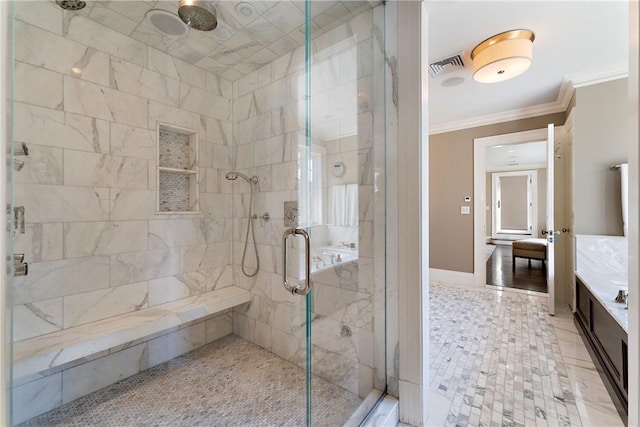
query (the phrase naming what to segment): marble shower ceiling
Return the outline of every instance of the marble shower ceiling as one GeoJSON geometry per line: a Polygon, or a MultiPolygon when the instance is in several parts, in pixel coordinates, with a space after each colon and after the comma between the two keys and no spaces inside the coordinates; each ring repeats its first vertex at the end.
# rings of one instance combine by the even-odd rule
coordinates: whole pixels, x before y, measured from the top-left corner
{"type": "MultiPolygon", "coordinates": [[[[144,17],[150,9],[161,9],[177,14],[178,0],[162,1],[88,1],[86,8],[78,12],[67,12],[70,16],[79,13],[98,23],[229,80],[233,81],[253,71],[287,53],[293,51],[304,44],[304,1],[264,1],[254,0],[247,2],[254,6],[256,12],[247,18],[236,10],[237,1],[212,1],[217,13],[218,25],[214,31],[204,32],[190,29],[186,36],[174,37],[159,32],[144,17]]],[[[360,14],[381,2],[379,1],[312,1],[312,37],[321,34],[360,14]]]]}

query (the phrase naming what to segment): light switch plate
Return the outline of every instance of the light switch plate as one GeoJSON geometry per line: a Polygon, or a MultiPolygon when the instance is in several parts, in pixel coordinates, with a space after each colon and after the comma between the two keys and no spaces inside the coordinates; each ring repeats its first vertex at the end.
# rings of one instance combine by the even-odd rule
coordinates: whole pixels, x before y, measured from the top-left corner
{"type": "Polygon", "coordinates": [[[469,215],[470,213],[470,207],[468,206],[461,206],[460,211],[461,214],[464,215],[469,215]]]}

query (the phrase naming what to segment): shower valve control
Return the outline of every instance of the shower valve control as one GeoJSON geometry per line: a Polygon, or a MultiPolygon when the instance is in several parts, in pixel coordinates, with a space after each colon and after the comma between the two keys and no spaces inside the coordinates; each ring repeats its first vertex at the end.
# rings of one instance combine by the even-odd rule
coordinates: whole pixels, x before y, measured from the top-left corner
{"type": "Polygon", "coordinates": [[[17,231],[21,234],[25,234],[25,210],[24,206],[18,206],[14,208],[14,235],[17,231]]]}
{"type": "Polygon", "coordinates": [[[293,227],[297,227],[298,223],[298,201],[284,201],[284,226],[289,228],[293,227]]]}
{"type": "Polygon", "coordinates": [[[28,273],[28,263],[24,262],[25,257],[24,254],[18,253],[13,255],[14,276],[18,277],[21,276],[26,276],[28,273]]]}

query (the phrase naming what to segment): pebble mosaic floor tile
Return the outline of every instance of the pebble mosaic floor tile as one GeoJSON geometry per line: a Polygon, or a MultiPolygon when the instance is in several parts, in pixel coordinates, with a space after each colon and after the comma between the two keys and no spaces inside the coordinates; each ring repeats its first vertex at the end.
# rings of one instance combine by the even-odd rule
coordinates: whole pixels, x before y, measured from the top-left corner
{"type": "Polygon", "coordinates": [[[451,402],[445,426],[578,426],[582,425],[553,326],[549,319],[545,298],[523,294],[480,289],[474,290],[432,283],[430,293],[430,360],[431,390],[441,395],[451,402]]]}
{"type": "MultiPolygon", "coordinates": [[[[273,426],[305,426],[305,372],[295,365],[234,335],[231,335],[218,341],[121,381],[26,422],[22,426],[273,426]]],[[[358,396],[318,378],[312,381],[313,405],[312,417],[314,425],[337,426],[347,421],[362,401],[358,396]]]]}

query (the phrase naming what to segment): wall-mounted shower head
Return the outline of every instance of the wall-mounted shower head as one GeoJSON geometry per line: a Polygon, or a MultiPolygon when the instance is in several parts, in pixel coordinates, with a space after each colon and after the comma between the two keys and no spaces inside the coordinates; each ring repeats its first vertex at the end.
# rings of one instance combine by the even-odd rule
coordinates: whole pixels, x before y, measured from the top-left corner
{"type": "Polygon", "coordinates": [[[236,180],[240,177],[246,181],[250,184],[257,185],[258,183],[258,177],[256,176],[249,177],[246,175],[242,173],[235,171],[230,171],[225,175],[225,179],[233,181],[236,180]]]}
{"type": "Polygon", "coordinates": [[[179,4],[178,13],[179,16],[185,24],[194,29],[201,31],[211,31],[217,27],[217,20],[215,11],[211,5],[210,6],[206,0],[180,0],[179,4]]]}

